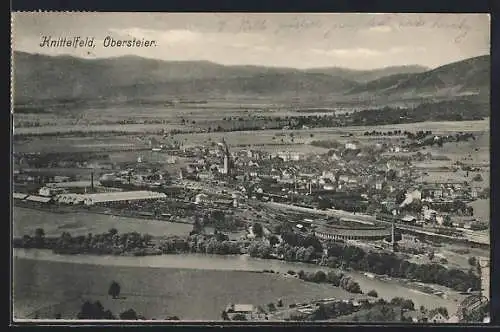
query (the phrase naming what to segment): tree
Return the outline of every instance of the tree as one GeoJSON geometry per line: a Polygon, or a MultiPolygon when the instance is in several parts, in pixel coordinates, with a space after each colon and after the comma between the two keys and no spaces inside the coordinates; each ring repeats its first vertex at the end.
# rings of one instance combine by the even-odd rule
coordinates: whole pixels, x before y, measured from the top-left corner
{"type": "Polygon", "coordinates": [[[439,307],[435,310],[438,312],[446,318],[449,318],[449,314],[447,308],[445,307],[439,307]]]}
{"type": "Polygon", "coordinates": [[[43,228],[37,228],[35,231],[35,235],[34,239],[36,248],[43,248],[43,247],[45,243],[45,233],[43,228]]]}
{"type": "Polygon", "coordinates": [[[448,215],[446,215],[443,219],[443,225],[449,227],[453,226],[452,225],[451,217],[448,215]]]}
{"type": "Polygon", "coordinates": [[[149,234],[148,235],[147,233],[142,236],[142,242],[145,246],[149,245],[151,241],[153,238],[153,236],[149,234]]]}
{"type": "Polygon", "coordinates": [[[479,182],[483,181],[483,179],[481,175],[482,174],[477,173],[479,174],[477,174],[473,177],[473,181],[479,182]]]}
{"type": "Polygon", "coordinates": [[[224,309],[221,314],[221,316],[222,320],[226,321],[230,320],[230,319],[226,311],[224,309]]]}
{"type": "Polygon", "coordinates": [[[342,274],[339,274],[333,271],[329,271],[327,274],[326,278],[327,282],[328,282],[337,287],[340,286],[340,282],[343,276],[342,274]]]}
{"type": "Polygon", "coordinates": [[[390,304],[397,306],[402,306],[404,301],[406,300],[401,297],[393,297],[395,298],[391,299],[390,304]]]}
{"type": "Polygon", "coordinates": [[[267,305],[269,312],[273,312],[276,311],[276,307],[274,303],[270,302],[272,303],[270,303],[267,305]]]}
{"type": "Polygon", "coordinates": [[[320,303],[314,314],[314,320],[323,320],[328,319],[328,313],[326,307],[323,303],[320,303]]]}
{"type": "Polygon", "coordinates": [[[263,235],[263,228],[261,224],[256,222],[255,222],[252,227],[252,230],[256,237],[261,238],[263,235]]]}
{"type": "Polygon", "coordinates": [[[246,321],[247,319],[245,315],[240,313],[238,313],[233,316],[232,320],[237,321],[246,321]]]}
{"type": "Polygon", "coordinates": [[[356,294],[362,294],[362,291],[359,284],[360,283],[354,282],[351,283],[350,282],[346,288],[347,291],[356,294]]]}
{"type": "Polygon", "coordinates": [[[270,255],[272,251],[270,246],[265,243],[258,241],[254,241],[248,248],[248,252],[251,257],[264,258],[268,258],[270,255]]]}
{"type": "Polygon", "coordinates": [[[406,191],[402,191],[404,190],[401,191],[397,194],[395,203],[398,205],[400,205],[406,198],[406,191]]]}
{"type": "Polygon", "coordinates": [[[396,179],[397,175],[397,172],[393,169],[391,169],[386,172],[386,176],[387,180],[388,180],[392,181],[396,179]]]}
{"type": "Polygon", "coordinates": [[[273,235],[272,234],[269,238],[270,245],[273,246],[277,244],[279,244],[279,240],[277,236],[273,235]]]}
{"type": "Polygon", "coordinates": [[[468,260],[469,265],[474,266],[472,267],[476,267],[477,263],[477,259],[473,256],[471,256],[468,260]]]}
{"type": "Polygon", "coordinates": [[[410,299],[405,299],[402,304],[401,307],[403,310],[407,310],[411,311],[415,310],[414,302],[410,299]]]}
{"type": "Polygon", "coordinates": [[[279,299],[277,303],[278,308],[279,307],[283,307],[283,303],[282,299],[279,299]]]}
{"type": "Polygon", "coordinates": [[[111,285],[110,286],[108,291],[108,295],[112,296],[113,299],[115,299],[119,296],[121,288],[119,284],[115,281],[112,281],[111,285]]]}
{"type": "Polygon", "coordinates": [[[190,235],[195,234],[200,234],[203,228],[200,218],[197,216],[195,216],[193,226],[193,228],[190,234],[190,235]]]}
{"type": "Polygon", "coordinates": [[[113,236],[118,234],[118,232],[116,228],[111,228],[112,229],[109,229],[108,233],[112,238],[113,236]]]}
{"type": "Polygon", "coordinates": [[[368,296],[377,298],[378,297],[378,293],[374,290],[372,290],[367,293],[368,296]]]}
{"type": "Polygon", "coordinates": [[[99,301],[92,303],[88,301],[87,301],[83,303],[83,304],[80,311],[77,315],[78,320],[79,319],[114,319],[113,315],[112,314],[109,310],[104,311],[104,309],[102,305],[99,301]]]}
{"type": "Polygon", "coordinates": [[[326,275],[322,270],[315,272],[313,278],[313,282],[320,283],[324,282],[325,281],[327,276],[326,275]]]}
{"type": "Polygon", "coordinates": [[[134,309],[129,309],[123,312],[119,315],[120,319],[127,320],[137,320],[138,318],[137,314],[134,309]]]}

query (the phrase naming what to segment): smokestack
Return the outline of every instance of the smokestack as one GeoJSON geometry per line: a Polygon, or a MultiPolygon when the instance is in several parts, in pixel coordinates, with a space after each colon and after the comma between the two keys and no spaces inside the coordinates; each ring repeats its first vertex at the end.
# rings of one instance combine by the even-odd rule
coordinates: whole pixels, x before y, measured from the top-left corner
{"type": "Polygon", "coordinates": [[[392,224],[391,235],[392,242],[391,240],[392,245],[392,249],[394,252],[395,246],[395,232],[394,221],[392,224]]]}
{"type": "Polygon", "coordinates": [[[94,191],[94,173],[92,170],[91,175],[91,190],[94,191]]]}

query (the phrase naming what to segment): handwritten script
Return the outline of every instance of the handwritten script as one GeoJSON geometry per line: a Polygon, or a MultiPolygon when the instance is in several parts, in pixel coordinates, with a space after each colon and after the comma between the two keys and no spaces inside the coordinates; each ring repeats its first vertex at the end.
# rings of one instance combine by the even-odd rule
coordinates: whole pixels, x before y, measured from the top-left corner
{"type": "Polygon", "coordinates": [[[295,16],[284,22],[277,22],[271,19],[252,17],[251,16],[243,18],[235,22],[220,17],[218,23],[218,32],[256,33],[265,31],[277,34],[313,30],[318,33],[324,38],[328,38],[333,31],[341,29],[350,29],[355,31],[362,30],[376,30],[388,32],[413,28],[444,29],[454,31],[453,40],[456,43],[461,43],[473,28],[467,23],[467,18],[458,16],[452,17],[447,17],[447,15],[433,15],[432,17],[422,14],[414,14],[410,15],[406,14],[382,14],[384,15],[364,16],[359,17],[363,19],[356,20],[356,23],[351,23],[346,20],[341,23],[336,21],[334,16],[328,20],[322,20],[313,16],[299,15],[295,16]]]}

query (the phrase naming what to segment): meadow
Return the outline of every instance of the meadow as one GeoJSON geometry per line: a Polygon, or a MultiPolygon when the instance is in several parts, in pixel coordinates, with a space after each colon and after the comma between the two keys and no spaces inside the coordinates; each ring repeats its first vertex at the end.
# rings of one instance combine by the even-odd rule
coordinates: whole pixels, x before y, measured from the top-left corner
{"type": "Polygon", "coordinates": [[[474,217],[483,222],[489,223],[490,221],[490,212],[491,208],[490,203],[490,199],[479,199],[477,200],[472,202],[467,205],[470,205],[474,210],[474,217]]]}
{"type": "Polygon", "coordinates": [[[239,271],[223,271],[159,268],[88,265],[25,259],[14,259],[14,317],[19,318],[33,318],[37,313],[39,318],[53,318],[58,312],[63,319],[74,319],[85,300],[99,301],[116,315],[130,308],[149,319],[162,319],[175,315],[184,320],[220,320],[221,311],[230,303],[240,303],[262,305],[282,299],[285,304],[303,302],[330,297],[348,298],[353,296],[340,288],[322,284],[307,283],[294,278],[286,278],[278,275],[239,271]],[[116,280],[121,286],[121,298],[113,301],[106,293],[112,280],[116,280]]]}
{"type": "Polygon", "coordinates": [[[13,227],[12,231],[14,237],[21,237],[26,234],[33,235],[36,229],[40,227],[44,229],[47,236],[59,236],[63,232],[67,231],[74,235],[85,235],[89,233],[96,234],[106,232],[112,228],[116,228],[120,233],[131,232],[148,233],[156,236],[165,235],[187,235],[192,229],[191,224],[173,223],[165,221],[141,219],[108,215],[91,213],[56,213],[20,207],[15,206],[13,212],[13,227]]]}

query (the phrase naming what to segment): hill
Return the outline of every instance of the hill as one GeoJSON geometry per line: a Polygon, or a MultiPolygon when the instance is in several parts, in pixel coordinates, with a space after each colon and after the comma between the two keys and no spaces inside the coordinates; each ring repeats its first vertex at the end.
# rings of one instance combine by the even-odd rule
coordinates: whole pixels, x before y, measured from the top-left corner
{"type": "Polygon", "coordinates": [[[306,99],[319,97],[337,101],[390,100],[404,100],[439,97],[448,98],[472,94],[489,95],[489,56],[478,57],[454,63],[431,70],[416,66],[391,67],[367,71],[362,71],[339,68],[319,68],[307,70],[288,68],[271,68],[259,66],[226,66],[206,61],[166,61],[130,56],[101,59],[87,59],[68,56],[50,56],[20,52],[14,52],[14,96],[16,102],[21,103],[29,101],[56,100],[117,100],[124,101],[140,98],[176,98],[183,97],[208,99],[235,96],[306,99]]]}
{"type": "Polygon", "coordinates": [[[452,97],[468,95],[481,95],[488,96],[490,87],[490,55],[485,55],[464,60],[439,67],[435,69],[420,73],[408,74],[398,74],[384,77],[359,85],[350,91],[349,94],[354,95],[365,95],[394,96],[431,97],[452,97]]]}
{"type": "Polygon", "coordinates": [[[316,68],[307,70],[308,72],[317,73],[322,73],[334,76],[340,76],[346,79],[352,80],[361,83],[365,83],[385,77],[390,75],[407,74],[421,73],[429,70],[429,68],[423,66],[415,65],[411,65],[407,66],[394,66],[370,70],[358,70],[342,68],[316,68]]]}
{"type": "Polygon", "coordinates": [[[14,85],[16,100],[31,99],[100,98],[110,97],[131,98],[152,96],[160,94],[165,96],[194,95],[254,94],[261,95],[283,95],[308,92],[328,94],[335,90],[341,92],[354,87],[356,83],[340,77],[325,74],[304,72],[296,69],[259,67],[255,66],[224,66],[206,61],[178,62],[148,59],[132,56],[102,59],[87,59],[64,56],[48,56],[15,52],[14,59],[14,85]]]}

